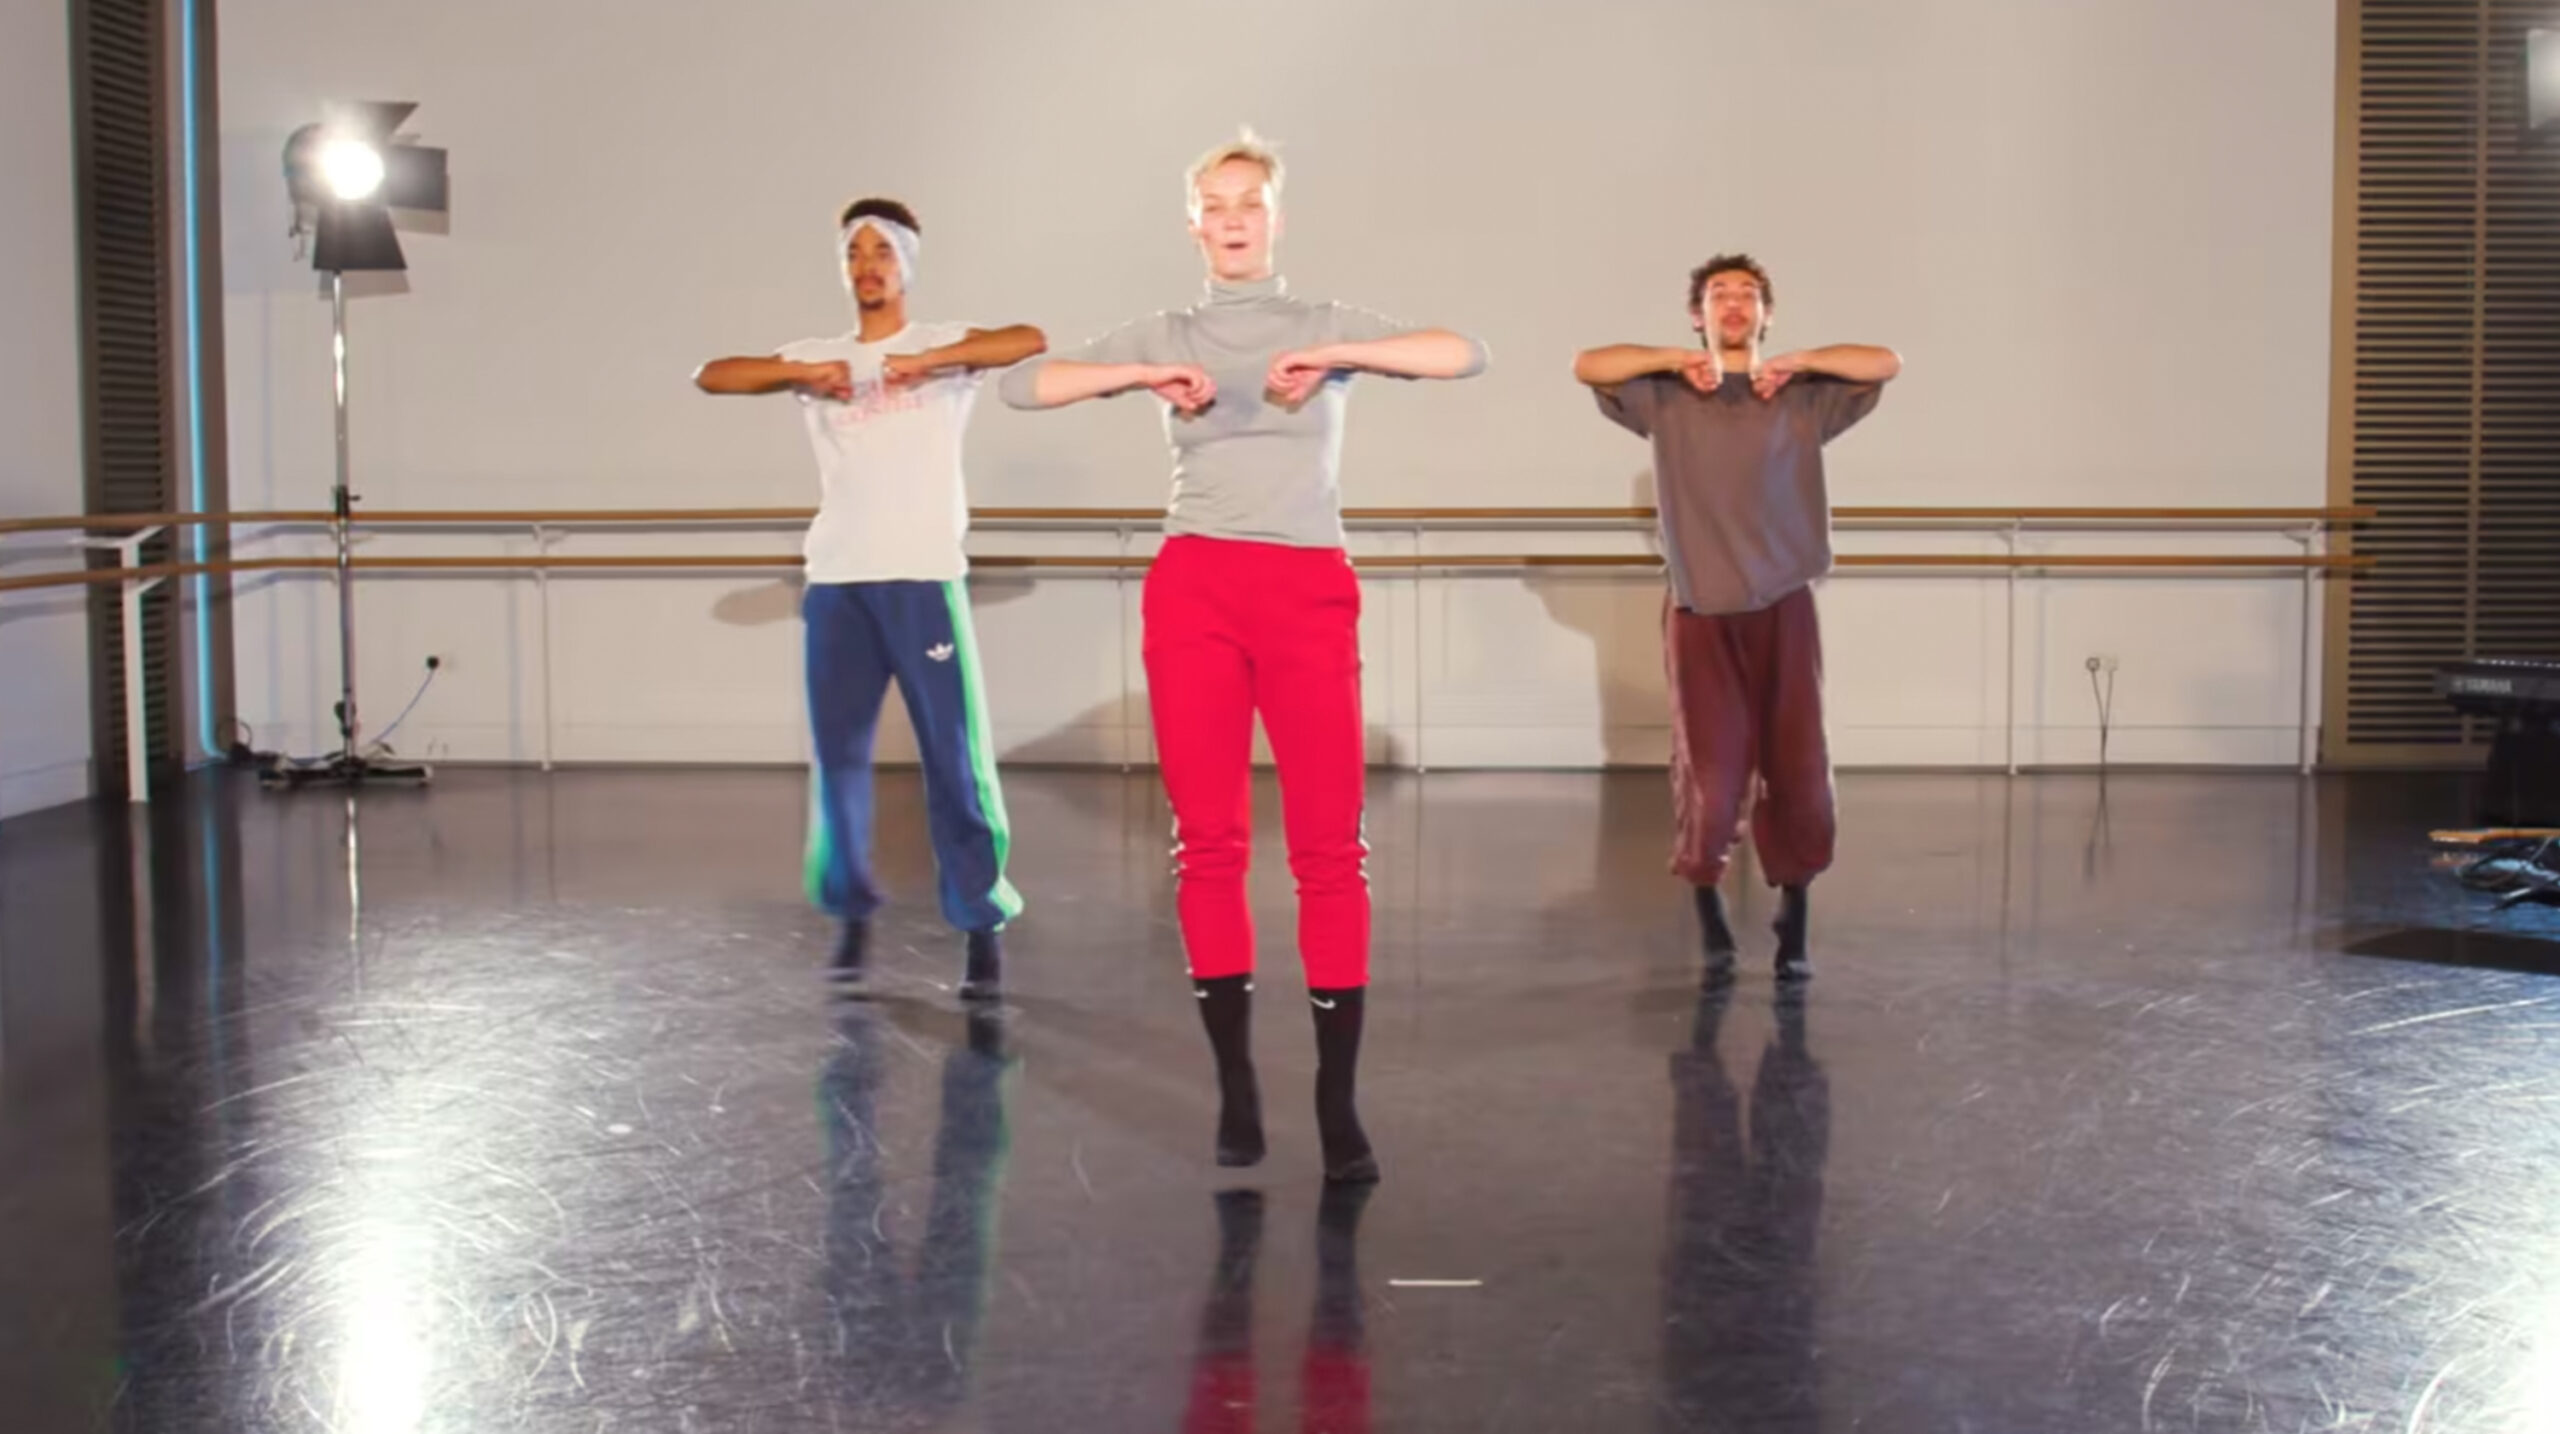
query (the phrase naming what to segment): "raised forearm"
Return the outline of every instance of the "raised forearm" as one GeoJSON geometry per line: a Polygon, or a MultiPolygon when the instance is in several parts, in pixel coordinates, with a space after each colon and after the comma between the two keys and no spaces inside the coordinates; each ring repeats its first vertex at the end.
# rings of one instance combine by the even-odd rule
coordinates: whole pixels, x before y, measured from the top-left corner
{"type": "Polygon", "coordinates": [[[1902,360],[1894,350],[1878,346],[1857,344],[1841,344],[1808,350],[1801,357],[1806,371],[1858,383],[1884,383],[1896,378],[1902,370],[1902,360]]]}
{"type": "Polygon", "coordinates": [[[1319,348],[1314,355],[1332,367],[1413,378],[1453,379],[1470,377],[1484,370],[1488,354],[1481,341],[1443,329],[1421,329],[1372,340],[1346,342],[1319,348]]]}
{"type": "Polygon", "coordinates": [[[1039,328],[1029,325],[1012,325],[992,330],[972,330],[961,340],[930,351],[925,356],[937,368],[997,369],[1009,367],[1044,352],[1047,346],[1045,336],[1039,328]]]}
{"type": "Polygon", "coordinates": [[[1678,372],[1697,349],[1620,344],[1587,349],[1578,355],[1574,365],[1574,376],[1580,382],[1595,387],[1612,387],[1649,374],[1678,372]]]}
{"type": "Polygon", "coordinates": [[[757,395],[785,391],[810,380],[812,365],[777,358],[733,357],[715,360],[701,366],[694,375],[696,386],[703,392],[721,395],[757,395]]]}
{"type": "Polygon", "coordinates": [[[1145,386],[1154,370],[1148,365],[1132,363],[1097,363],[1058,359],[1009,370],[998,389],[1006,404],[1017,409],[1049,409],[1145,386]]]}

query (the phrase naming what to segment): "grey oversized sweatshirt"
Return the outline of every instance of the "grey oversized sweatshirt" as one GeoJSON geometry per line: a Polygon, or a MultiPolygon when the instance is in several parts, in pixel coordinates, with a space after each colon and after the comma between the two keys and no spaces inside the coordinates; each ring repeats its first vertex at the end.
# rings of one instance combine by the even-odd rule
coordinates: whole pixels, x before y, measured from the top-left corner
{"type": "Polygon", "coordinates": [[[1700,394],[1676,374],[1652,373],[1594,392],[1604,415],[1652,443],[1660,534],[1675,602],[1693,614],[1721,615],[1763,610],[1830,571],[1833,560],[1823,447],[1876,408],[1882,387],[1811,374],[1794,379],[1772,399],[1760,399],[1745,373],[1728,373],[1714,394],[1700,394]]]}
{"type": "MultiPolygon", "coordinates": [[[[1127,324],[1060,358],[1089,363],[1197,364],[1211,376],[1216,399],[1202,412],[1187,417],[1164,405],[1166,431],[1174,453],[1173,489],[1166,532],[1307,547],[1340,547],[1344,541],[1340,510],[1339,469],[1349,374],[1336,372],[1297,410],[1281,407],[1264,393],[1269,365],[1282,352],[1330,344],[1382,339],[1414,328],[1352,305],[1296,299],[1277,278],[1246,284],[1212,280],[1201,303],[1127,324]]],[[[1000,382],[1001,397],[1014,408],[1033,408],[1037,375],[1049,360],[1036,360],[1008,371],[1000,382]]],[[[1464,377],[1482,371],[1486,354],[1480,341],[1470,340],[1476,354],[1464,377]]]]}

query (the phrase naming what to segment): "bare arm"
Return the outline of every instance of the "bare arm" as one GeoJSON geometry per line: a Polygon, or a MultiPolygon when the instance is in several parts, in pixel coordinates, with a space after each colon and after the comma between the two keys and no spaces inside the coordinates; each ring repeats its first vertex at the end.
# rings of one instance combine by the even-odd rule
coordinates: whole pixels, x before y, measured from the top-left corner
{"type": "Polygon", "coordinates": [[[956,363],[969,368],[988,369],[1008,367],[1046,351],[1048,342],[1043,331],[1034,325],[1014,324],[991,330],[970,330],[963,340],[942,350],[956,363]]]}
{"type": "Polygon", "coordinates": [[[797,390],[840,398],[849,396],[849,379],[845,363],[805,363],[774,357],[729,357],[705,363],[695,372],[694,383],[703,392],[718,395],[758,395],[797,390]]]}
{"type": "Polygon", "coordinates": [[[891,355],[884,363],[884,372],[891,382],[912,382],[945,370],[1006,368],[1046,351],[1046,338],[1039,328],[1028,325],[1014,325],[992,330],[969,329],[963,338],[950,344],[913,354],[891,355]]]}
{"type": "Polygon", "coordinates": [[[1796,370],[1823,375],[1855,383],[1880,384],[1896,379],[1902,370],[1902,361],[1898,353],[1889,348],[1859,344],[1841,344],[1812,349],[1786,356],[1796,370]]]}
{"type": "Polygon", "coordinates": [[[1713,357],[1701,349],[1619,344],[1583,350],[1574,361],[1574,378],[1592,387],[1611,387],[1648,374],[1680,372],[1696,359],[1713,357]]]}

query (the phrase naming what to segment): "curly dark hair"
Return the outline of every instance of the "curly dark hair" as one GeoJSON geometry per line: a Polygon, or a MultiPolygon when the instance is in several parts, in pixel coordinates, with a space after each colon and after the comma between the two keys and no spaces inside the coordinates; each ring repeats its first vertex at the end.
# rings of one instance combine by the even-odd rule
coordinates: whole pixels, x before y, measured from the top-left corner
{"type": "Polygon", "coordinates": [[[1774,291],[1766,269],[1746,252],[1716,255],[1692,271],[1689,277],[1688,306],[1694,311],[1701,306],[1706,286],[1716,275],[1740,273],[1750,276],[1758,286],[1765,308],[1774,308],[1774,291]]]}

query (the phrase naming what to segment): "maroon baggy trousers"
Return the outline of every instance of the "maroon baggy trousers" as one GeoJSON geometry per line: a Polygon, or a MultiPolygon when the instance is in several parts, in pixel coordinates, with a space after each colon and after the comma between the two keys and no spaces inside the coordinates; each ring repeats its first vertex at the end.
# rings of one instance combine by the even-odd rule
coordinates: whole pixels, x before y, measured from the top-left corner
{"type": "Polygon", "coordinates": [[[1773,886],[1807,883],[1832,864],[1836,827],[1834,795],[1822,712],[1820,639],[1813,593],[1807,586],[1756,612],[1706,616],[1683,610],[1666,597],[1664,639],[1673,733],[1672,779],[1677,829],[1671,871],[1697,885],[1715,885],[1724,874],[1750,799],[1750,827],[1764,875],[1773,886]]]}

